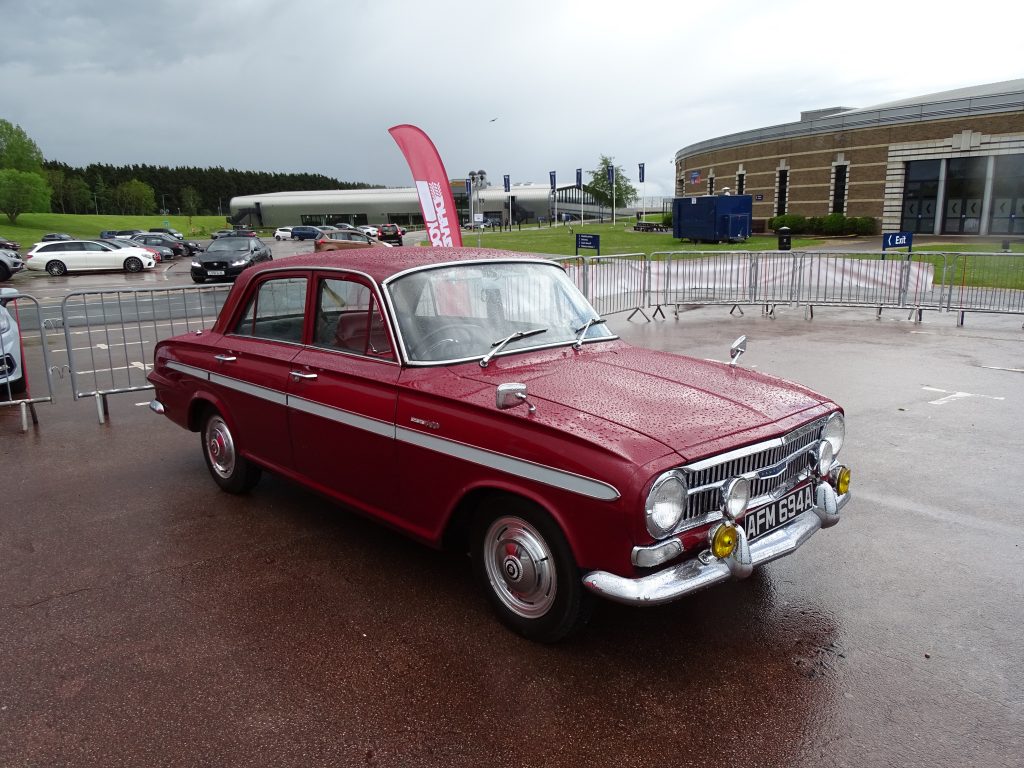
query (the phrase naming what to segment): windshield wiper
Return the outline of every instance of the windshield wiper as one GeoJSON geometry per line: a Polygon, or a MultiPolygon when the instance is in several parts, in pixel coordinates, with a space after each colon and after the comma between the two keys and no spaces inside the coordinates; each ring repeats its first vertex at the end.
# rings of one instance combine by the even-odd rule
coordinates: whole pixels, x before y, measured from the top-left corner
{"type": "Polygon", "coordinates": [[[481,368],[486,368],[491,358],[503,349],[508,343],[546,332],[548,328],[538,328],[526,331],[518,331],[504,338],[492,343],[492,350],[485,355],[479,362],[481,368]]]}
{"type": "Polygon", "coordinates": [[[581,327],[575,330],[576,340],[573,346],[576,350],[582,348],[583,340],[589,330],[592,326],[606,323],[606,319],[596,317],[589,320],[581,327]]]}

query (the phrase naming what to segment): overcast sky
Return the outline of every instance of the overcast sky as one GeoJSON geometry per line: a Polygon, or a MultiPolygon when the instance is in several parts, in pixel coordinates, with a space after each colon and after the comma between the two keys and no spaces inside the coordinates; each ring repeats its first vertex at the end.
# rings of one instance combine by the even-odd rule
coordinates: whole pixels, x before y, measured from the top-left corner
{"type": "Polygon", "coordinates": [[[859,107],[973,85],[1024,77],[1021,33],[1024,11],[1018,0],[954,5],[906,0],[732,2],[555,0],[471,2],[432,0],[0,0],[0,117],[22,126],[48,158],[81,167],[89,163],[220,166],[251,170],[320,173],[343,180],[398,186],[411,185],[411,173],[386,129],[402,122],[419,126],[433,139],[452,179],[482,168],[496,185],[507,172],[514,182],[546,182],[554,169],[560,182],[573,183],[575,168],[594,169],[601,154],[612,156],[636,184],[638,162],[646,162],[647,195],[672,195],[674,153],[688,144],[725,134],[798,120],[800,111],[836,106],[859,107]]]}

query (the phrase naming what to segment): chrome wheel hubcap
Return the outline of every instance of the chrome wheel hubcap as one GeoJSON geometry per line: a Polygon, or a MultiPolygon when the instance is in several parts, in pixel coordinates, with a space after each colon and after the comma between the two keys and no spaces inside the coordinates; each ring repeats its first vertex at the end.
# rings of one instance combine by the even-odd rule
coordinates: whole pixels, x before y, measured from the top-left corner
{"type": "Polygon", "coordinates": [[[495,593],[504,605],[516,614],[525,618],[539,618],[549,611],[555,600],[557,583],[553,554],[539,532],[526,521],[515,517],[502,517],[492,523],[487,532],[484,541],[485,567],[489,581],[495,593]]]}
{"type": "Polygon", "coordinates": [[[209,423],[207,428],[206,441],[207,451],[211,465],[216,473],[225,479],[229,478],[233,472],[235,463],[235,451],[231,434],[225,422],[219,417],[214,417],[209,423]]]}

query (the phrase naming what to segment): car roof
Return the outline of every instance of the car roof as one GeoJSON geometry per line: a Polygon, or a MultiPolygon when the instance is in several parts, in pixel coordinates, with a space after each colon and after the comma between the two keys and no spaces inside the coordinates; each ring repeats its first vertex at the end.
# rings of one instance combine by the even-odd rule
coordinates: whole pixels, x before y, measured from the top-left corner
{"type": "Polygon", "coordinates": [[[315,253],[296,254],[283,262],[268,262],[242,272],[242,278],[248,279],[262,271],[285,268],[294,269],[338,268],[367,274],[378,282],[410,269],[456,262],[483,260],[550,261],[549,256],[483,248],[410,247],[406,248],[367,248],[315,253]]]}

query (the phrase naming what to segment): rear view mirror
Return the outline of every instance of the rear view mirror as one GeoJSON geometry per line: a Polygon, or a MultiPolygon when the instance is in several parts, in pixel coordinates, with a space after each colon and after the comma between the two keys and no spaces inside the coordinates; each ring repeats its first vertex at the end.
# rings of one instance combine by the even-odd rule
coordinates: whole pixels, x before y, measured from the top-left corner
{"type": "Polygon", "coordinates": [[[737,363],[740,356],[745,353],[747,346],[747,338],[744,334],[735,340],[730,349],[730,365],[735,366],[737,363]]]}

